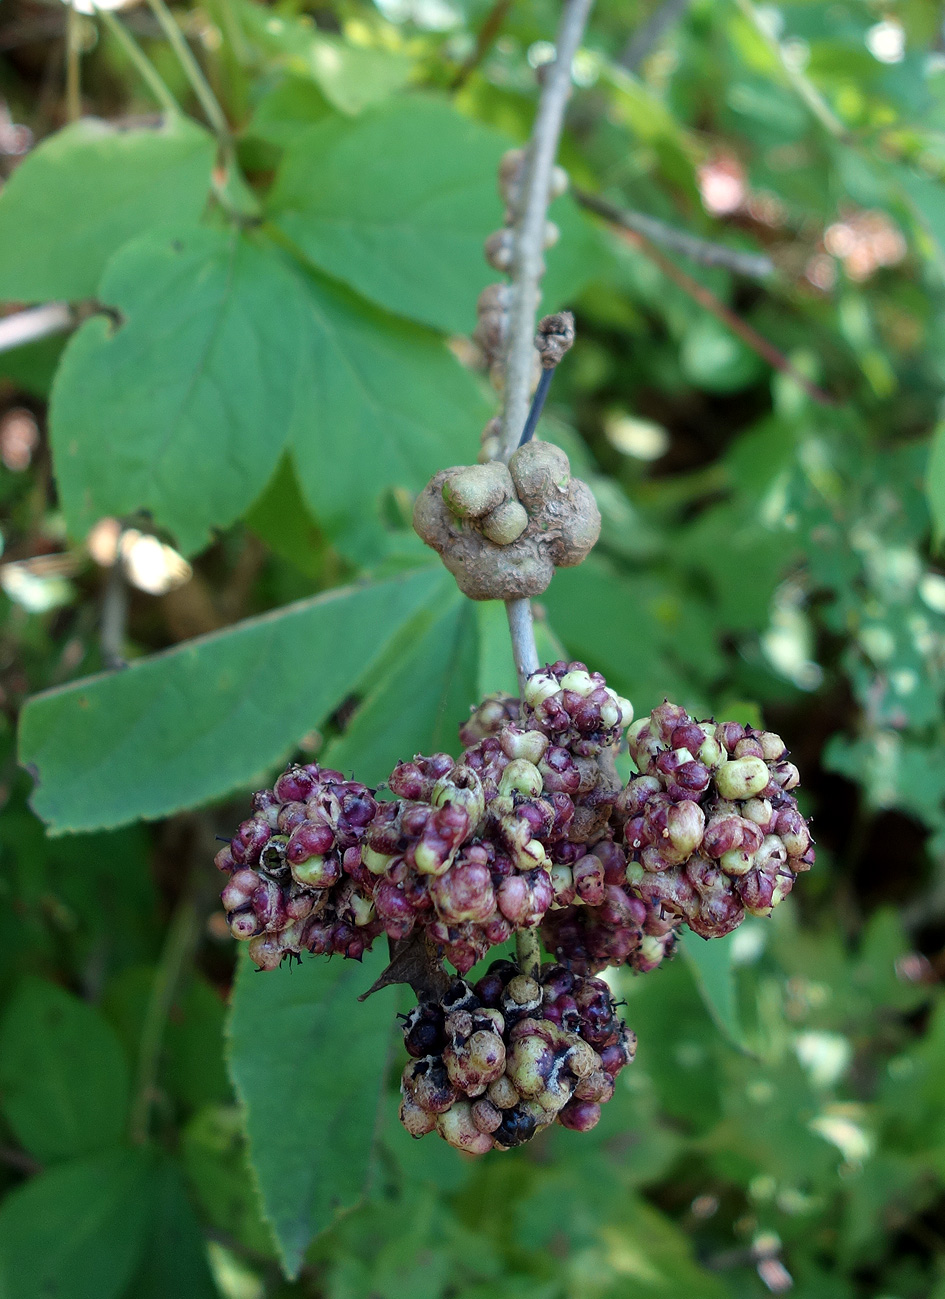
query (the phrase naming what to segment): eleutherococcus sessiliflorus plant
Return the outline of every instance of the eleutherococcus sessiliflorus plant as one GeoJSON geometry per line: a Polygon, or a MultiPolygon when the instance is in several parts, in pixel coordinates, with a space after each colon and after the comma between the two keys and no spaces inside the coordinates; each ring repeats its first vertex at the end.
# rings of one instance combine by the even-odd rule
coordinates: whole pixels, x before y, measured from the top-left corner
{"type": "MultiPolygon", "coordinates": [[[[542,319],[517,376],[533,397],[520,433],[510,426],[517,297],[529,292],[521,212],[543,185],[542,208],[561,172],[539,178],[518,149],[502,160],[499,184],[508,209],[505,228],[486,242],[491,265],[512,271],[512,284],[491,286],[480,298],[478,339],[491,380],[505,395],[504,412],[483,431],[480,463],[437,472],[416,501],[414,525],[470,598],[506,600],[521,697],[491,695],[460,726],[461,754],[418,755],[398,763],[378,790],[315,763],[291,767],[254,798],[254,811],[215,860],[229,877],[221,895],[229,926],[262,971],[307,953],[358,959],[384,934],[393,959],[375,986],[409,982],[419,999],[403,1026],[410,1061],[402,1075],[401,1123],[416,1138],[435,1131],[457,1149],[476,1155],[521,1145],[554,1121],[579,1132],[594,1127],[636,1045],[599,973],[618,965],[646,974],[671,955],[684,925],[706,940],[730,933],[747,915],[768,916],[815,860],[810,833],[793,795],[800,779],[779,735],[732,722],[697,719],[668,699],[634,722],[632,706],[582,661],[538,664],[527,598],[546,589],[556,569],[581,563],[597,539],[601,521],[593,496],[559,448],[532,438],[553,373],[574,340],[574,318],[564,312],[542,319]],[[515,940],[516,960],[500,959],[472,987],[463,977],[493,949],[515,940]],[[620,748],[628,750],[637,771],[624,783],[616,772],[620,748]],[[555,961],[540,964],[541,942],[555,961]]],[[[536,287],[548,230],[542,222],[531,274],[536,287]]]]}

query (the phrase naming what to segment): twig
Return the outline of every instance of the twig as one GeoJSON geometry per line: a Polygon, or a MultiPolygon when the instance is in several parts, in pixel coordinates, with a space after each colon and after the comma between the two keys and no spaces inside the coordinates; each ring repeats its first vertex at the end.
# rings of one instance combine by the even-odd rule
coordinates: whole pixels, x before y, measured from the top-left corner
{"type": "Polygon", "coordinates": [[[516,934],[516,955],[519,966],[523,973],[533,978],[537,978],[541,962],[540,944],[536,931],[532,930],[519,930],[516,934]]]}
{"type": "Polygon", "coordinates": [[[207,119],[222,145],[229,151],[232,146],[231,133],[223,111],[173,15],[162,0],[146,0],[175,53],[207,119]]]}
{"type": "Polygon", "coordinates": [[[0,319],[0,353],[16,348],[71,329],[74,323],[72,311],[67,303],[53,302],[25,310],[0,319]]]}
{"type": "MultiPolygon", "coordinates": [[[[505,399],[502,419],[500,458],[507,463],[518,444],[527,418],[535,351],[533,341],[539,282],[542,273],[545,224],[553,169],[571,85],[571,69],[593,0],[567,0],[557,35],[555,61],[547,69],[530,142],[515,226],[508,341],[505,371],[505,399]]],[[[525,678],[538,667],[530,602],[524,599],[506,602],[509,629],[520,688],[524,688],[525,678]]]]}
{"type": "Polygon", "coordinates": [[[773,34],[764,15],[759,12],[752,0],[736,0],[739,10],[752,24],[781,66],[791,86],[830,135],[841,141],[850,141],[851,133],[843,122],[836,116],[824,97],[788,55],[783,44],[773,34]]]}
{"type": "Polygon", "coordinates": [[[474,50],[460,67],[450,85],[450,90],[454,92],[460,90],[472,73],[481,63],[494,42],[512,5],[512,0],[496,0],[479,31],[474,50]]]}
{"type": "Polygon", "coordinates": [[[148,1139],[151,1115],[165,1029],[183,969],[188,963],[196,947],[199,931],[197,910],[192,896],[188,893],[183,898],[174,912],[154,978],[140,1038],[135,1091],[129,1124],[129,1134],[133,1143],[144,1144],[148,1139]]]}
{"type": "Polygon", "coordinates": [[[659,267],[661,271],[699,304],[740,338],[751,349],[775,369],[790,376],[819,405],[831,407],[837,404],[828,393],[808,379],[767,339],[723,303],[707,288],[678,267],[666,257],[644,236],[625,229],[624,237],[642,251],[659,267]]]}
{"type": "Polygon", "coordinates": [[[97,15],[115,39],[165,112],[170,115],[183,115],[180,106],[152,63],[131,34],[109,9],[96,9],[97,15]]]}
{"type": "Polygon", "coordinates": [[[507,462],[517,445],[527,416],[534,356],[533,340],[540,279],[543,271],[543,245],[551,179],[571,83],[571,67],[593,0],[567,0],[556,40],[556,59],[547,68],[527,156],[524,181],[514,231],[512,275],[500,458],[507,462]]]}
{"type": "Polygon", "coordinates": [[[114,561],[108,573],[102,604],[99,641],[102,659],[106,669],[117,669],[127,667],[124,649],[128,609],[128,590],[119,543],[114,561]]]}
{"type": "Polygon", "coordinates": [[[663,4],[638,31],[630,38],[619,57],[618,62],[629,71],[635,72],[658,43],[666,31],[681,18],[689,6],[692,0],[666,0],[663,4]]]}
{"type": "Polygon", "coordinates": [[[74,4],[68,3],[67,8],[66,39],[66,117],[69,122],[76,122],[81,117],[81,49],[80,16],[74,4]]]}
{"type": "Polygon", "coordinates": [[[653,243],[679,253],[700,265],[724,267],[747,277],[763,279],[774,273],[774,265],[768,255],[741,251],[703,239],[669,225],[654,217],[615,205],[598,196],[572,187],[573,196],[578,203],[611,223],[645,237],[653,243]]]}

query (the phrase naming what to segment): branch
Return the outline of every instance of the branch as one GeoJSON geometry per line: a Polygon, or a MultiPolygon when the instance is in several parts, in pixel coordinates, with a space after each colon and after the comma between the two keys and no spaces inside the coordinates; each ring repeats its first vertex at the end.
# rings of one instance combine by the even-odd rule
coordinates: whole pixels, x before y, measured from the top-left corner
{"type": "Polygon", "coordinates": [[[662,272],[700,305],[734,333],[752,350],[775,369],[789,376],[818,404],[832,408],[836,403],[833,397],[805,376],[767,339],[716,297],[711,291],[673,263],[644,236],[625,228],[624,237],[648,256],[662,272]]]}
{"type": "Polygon", "coordinates": [[[502,421],[500,457],[506,464],[519,442],[528,411],[534,355],[534,338],[540,278],[543,272],[543,245],[551,179],[571,83],[571,67],[593,0],[567,0],[556,40],[556,60],[548,66],[527,156],[524,181],[515,220],[508,339],[505,372],[505,399],[502,421]]]}
{"type": "Polygon", "coordinates": [[[119,538],[114,561],[108,573],[102,603],[100,627],[100,647],[103,663],[108,670],[127,667],[124,651],[128,610],[128,591],[119,538]]]}
{"type": "Polygon", "coordinates": [[[200,937],[200,922],[193,898],[188,891],[178,904],[172,917],[153,981],[140,1037],[135,1088],[129,1122],[129,1135],[133,1144],[143,1144],[148,1140],[152,1106],[154,1102],[165,1031],[170,1012],[184,972],[192,958],[200,937]]]}
{"type": "Polygon", "coordinates": [[[479,32],[474,50],[458,70],[450,86],[450,90],[454,92],[460,90],[471,74],[480,64],[495,41],[511,8],[512,0],[497,0],[487,16],[479,32]]]}
{"type": "MultiPolygon", "coordinates": [[[[498,458],[507,463],[518,444],[527,420],[535,352],[534,338],[540,279],[544,269],[543,245],[552,174],[571,84],[571,69],[593,0],[566,0],[557,36],[555,61],[547,68],[528,151],[522,188],[515,220],[508,341],[505,362],[505,396],[498,458]]],[[[530,602],[526,599],[506,602],[512,646],[520,687],[538,665],[530,602]]]]}
{"type": "Polygon", "coordinates": [[[161,27],[178,60],[185,75],[213,130],[224,149],[231,149],[232,141],[229,126],[223,111],[187,42],[175,18],[163,0],[147,0],[148,5],[161,27]]]}
{"type": "Polygon", "coordinates": [[[95,9],[96,15],[121,47],[126,56],[135,68],[165,113],[169,115],[182,115],[182,110],[164,81],[133,36],[108,9],[95,9]]]}
{"type": "Polygon", "coordinates": [[[677,252],[702,265],[724,267],[747,277],[763,279],[774,273],[774,264],[767,255],[740,251],[699,237],[673,227],[654,217],[615,205],[600,197],[573,187],[572,192],[578,204],[626,230],[643,236],[653,243],[677,252]]]}
{"type": "Polygon", "coordinates": [[[751,0],[736,0],[737,7],[753,26],[780,65],[790,85],[827,132],[834,138],[843,142],[850,142],[851,132],[832,110],[824,96],[798,66],[788,55],[783,44],[773,33],[767,15],[760,12],[751,0]]]}
{"type": "Polygon", "coordinates": [[[25,310],[0,319],[0,353],[16,348],[71,329],[75,322],[70,308],[67,303],[53,302],[25,310]]]}
{"type": "Polygon", "coordinates": [[[635,72],[657,44],[668,29],[680,19],[688,8],[692,0],[664,0],[663,4],[654,13],[641,29],[631,37],[617,61],[630,72],[635,72]]]}

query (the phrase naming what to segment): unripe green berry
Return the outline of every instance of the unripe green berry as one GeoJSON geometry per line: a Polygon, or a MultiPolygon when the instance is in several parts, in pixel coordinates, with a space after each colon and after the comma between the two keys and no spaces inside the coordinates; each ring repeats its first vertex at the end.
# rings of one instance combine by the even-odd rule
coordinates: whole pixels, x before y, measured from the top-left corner
{"type": "Polygon", "coordinates": [[[437,876],[443,875],[453,863],[456,853],[456,849],[452,850],[444,857],[442,851],[432,844],[426,843],[421,840],[414,849],[414,861],[416,870],[421,874],[437,876]]]}
{"type": "Polygon", "coordinates": [[[409,1095],[404,1095],[401,1101],[399,1116],[403,1126],[412,1137],[419,1138],[432,1132],[437,1127],[437,1118],[436,1114],[423,1108],[409,1095]]]}
{"type": "Polygon", "coordinates": [[[434,784],[430,800],[433,807],[453,806],[461,807],[468,813],[471,825],[476,826],[484,814],[485,808],[485,798],[480,779],[472,768],[460,765],[449,775],[441,778],[434,784]]]}
{"type": "Polygon", "coordinates": [[[546,753],[550,743],[548,736],[537,730],[521,731],[512,726],[507,726],[498,737],[503,751],[509,759],[523,759],[537,766],[546,753]]]}
{"type": "Polygon", "coordinates": [[[558,693],[560,689],[557,679],[552,675],[540,672],[536,672],[529,677],[525,684],[524,691],[525,702],[533,709],[537,708],[540,703],[558,693]]]}
{"type": "Polygon", "coordinates": [[[501,776],[499,783],[499,794],[519,793],[527,797],[536,797],[543,792],[543,778],[537,766],[525,759],[513,759],[507,766],[501,776]]]}
{"type": "Polygon", "coordinates": [[[755,854],[742,849],[733,849],[724,853],[719,860],[719,865],[724,872],[731,876],[740,876],[746,874],[755,863],[755,854]]]}
{"type": "Polygon", "coordinates": [[[760,793],[767,785],[770,779],[768,767],[762,758],[750,757],[730,760],[720,768],[715,778],[719,794],[725,799],[744,800],[760,793]]]}
{"type": "Polygon", "coordinates": [[[586,670],[575,669],[564,674],[560,682],[560,689],[569,690],[583,697],[588,697],[597,687],[597,685],[586,670]]]}
{"type": "Polygon", "coordinates": [[[504,1075],[488,1086],[486,1095],[488,1100],[499,1109],[508,1109],[514,1107],[520,1100],[519,1094],[508,1075],[504,1075]]]}
{"type": "Polygon", "coordinates": [[[326,888],[337,882],[341,874],[340,865],[337,858],[316,856],[300,863],[291,863],[291,873],[294,879],[304,887],[319,889],[326,888]]]}
{"type": "Polygon", "coordinates": [[[447,1112],[439,1115],[436,1126],[441,1136],[454,1148],[472,1154],[483,1154],[492,1149],[493,1142],[492,1136],[479,1130],[474,1121],[471,1104],[467,1101],[457,1101],[447,1112]]]}
{"type": "Polygon", "coordinates": [[[542,1037],[535,1034],[521,1039],[513,1044],[507,1059],[506,1072],[521,1095],[528,1098],[538,1097],[545,1089],[548,1078],[554,1065],[554,1053],[542,1037]]]}
{"type": "Polygon", "coordinates": [[[377,852],[366,844],[361,845],[361,859],[363,864],[372,874],[383,875],[394,858],[389,855],[377,852]]]}

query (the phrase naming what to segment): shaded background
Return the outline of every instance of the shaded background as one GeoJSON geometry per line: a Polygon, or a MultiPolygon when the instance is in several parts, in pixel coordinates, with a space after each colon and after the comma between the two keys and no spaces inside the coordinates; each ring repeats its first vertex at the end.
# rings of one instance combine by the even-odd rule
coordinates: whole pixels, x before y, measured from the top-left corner
{"type": "MultiPolygon", "coordinates": [[[[583,659],[645,712],[667,696],[698,713],[767,724],[791,746],[818,844],[817,866],[775,915],[643,978],[615,976],[640,1052],[591,1135],[553,1130],[525,1149],[471,1163],[434,1139],[413,1144],[395,1123],[399,1047],[389,1047],[394,994],[355,1004],[372,971],[311,962],[245,983],[230,1038],[245,1089],[259,1088],[250,1165],[244,1116],[226,1072],[225,1022],[236,954],[217,904],[212,840],[241,819],[252,777],[274,774],[246,734],[243,779],[197,785],[186,811],[142,825],[146,799],[103,817],[106,783],[67,712],[48,714],[56,770],[40,791],[56,828],[130,820],[115,830],[47,839],[15,757],[16,716],[26,697],[372,573],[388,577],[427,561],[407,525],[412,495],[435,466],[471,459],[492,397],[485,377],[450,363],[431,328],[471,367],[475,293],[489,278],[476,246],[501,220],[493,167],[506,142],[527,137],[557,5],[400,0],[263,7],[244,0],[210,0],[175,13],[232,128],[239,167],[220,165],[203,223],[214,232],[276,185],[268,216],[301,251],[320,318],[345,329],[383,392],[350,441],[345,388],[302,387],[312,419],[280,461],[280,372],[260,395],[235,392],[271,453],[214,518],[212,467],[196,468],[194,505],[129,498],[114,449],[125,438],[147,443],[147,411],[171,380],[144,345],[115,389],[95,319],[74,337],[59,373],[51,457],[46,403],[67,335],[0,352],[0,603],[0,892],[7,920],[0,958],[0,1274],[19,1296],[412,1296],[421,1299],[803,1295],[803,1299],[941,1299],[945,1294],[945,730],[945,581],[937,545],[945,522],[945,434],[937,431],[945,380],[945,39],[935,3],[598,3],[580,55],[562,158],[576,186],[630,212],[630,231],[563,204],[545,303],[575,309],[579,341],[556,378],[543,428],[595,488],[605,523],[600,544],[582,568],[560,574],[539,604],[545,648],[583,659]],[[367,264],[324,236],[326,209],[363,223],[401,182],[407,194],[461,142],[471,190],[441,217],[445,248],[396,246],[367,264]],[[92,466],[78,486],[57,457],[75,435],[92,466]],[[293,1028],[318,1004],[318,1033],[301,1060],[293,1028]],[[333,1196],[347,1141],[361,1182],[333,1196]],[[383,141],[396,138],[412,159],[385,173],[383,141]],[[679,232],[711,242],[695,260],[680,249],[679,232]],[[305,1258],[295,1282],[282,1279],[279,1258],[305,1258]]],[[[0,178],[20,174],[24,190],[0,190],[0,295],[6,316],[50,297],[172,318],[182,287],[150,306],[154,252],[120,248],[192,205],[190,180],[168,180],[163,202],[147,157],[105,160],[104,181],[81,156],[35,181],[36,206],[23,199],[32,149],[80,112],[142,130],[156,106],[111,27],[61,5],[7,0],[0,11],[0,178]],[[84,175],[117,210],[119,189],[144,196],[130,224],[82,231],[73,199],[84,175]]],[[[505,686],[511,673],[501,616],[457,604],[442,586],[420,621],[393,628],[382,659],[324,709],[319,727],[277,741],[379,781],[397,757],[455,743],[454,727],[480,692],[505,686]]],[[[200,107],[151,10],[140,4],[118,12],[172,92],[201,121],[200,107]]],[[[267,681],[247,685],[266,709],[267,681]]],[[[264,274],[259,304],[278,293],[264,274]]]]}

